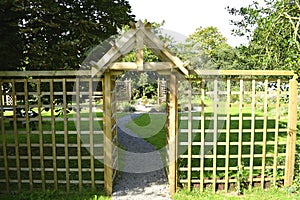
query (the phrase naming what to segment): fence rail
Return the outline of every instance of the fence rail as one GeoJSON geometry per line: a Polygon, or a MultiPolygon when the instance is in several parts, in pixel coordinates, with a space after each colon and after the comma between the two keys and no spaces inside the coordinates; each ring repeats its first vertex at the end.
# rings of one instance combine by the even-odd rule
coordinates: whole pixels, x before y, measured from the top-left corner
{"type": "Polygon", "coordinates": [[[192,78],[190,88],[183,88],[181,92],[186,91],[186,99],[185,112],[181,113],[179,120],[178,145],[178,169],[179,183],[186,186],[190,189],[195,185],[202,190],[206,187],[211,187],[215,190],[220,189],[228,190],[232,187],[237,187],[242,181],[247,183],[250,188],[259,185],[263,188],[269,184],[280,184],[291,185],[294,169],[295,150],[297,114],[297,76],[291,72],[279,71],[209,71],[199,72],[200,78],[192,78]],[[213,75],[221,75],[216,77],[213,75]]]}
{"type": "MultiPolygon", "coordinates": [[[[175,74],[168,74],[167,82],[169,90],[166,94],[169,127],[167,134],[168,145],[167,160],[176,160],[167,169],[169,176],[171,191],[174,192],[178,184],[185,185],[190,188],[199,186],[201,190],[210,185],[214,189],[227,189],[237,186],[241,180],[238,175],[243,176],[250,187],[258,185],[264,187],[271,183],[281,183],[287,185],[292,184],[294,168],[298,96],[296,75],[289,71],[266,71],[222,70],[220,71],[195,71],[195,76],[186,78],[192,83],[187,88],[181,86],[175,74]],[[185,94],[189,98],[179,99],[181,94],[185,94]]],[[[86,186],[93,189],[106,186],[106,190],[111,194],[113,181],[117,174],[118,156],[115,147],[117,146],[115,81],[112,71],[109,77],[95,76],[89,71],[26,71],[12,72],[0,72],[0,130],[1,134],[0,151],[0,190],[4,192],[39,189],[63,189],[67,191],[76,188],[80,191],[86,186]],[[105,99],[101,98],[106,94],[105,99]]]]}
{"type": "Polygon", "coordinates": [[[104,182],[103,149],[103,127],[102,106],[101,101],[93,99],[97,96],[102,96],[102,78],[87,78],[85,73],[81,73],[82,76],[78,76],[74,77],[75,72],[61,72],[57,73],[49,72],[1,72],[0,87],[0,97],[8,95],[12,97],[12,103],[8,105],[4,98],[0,98],[0,122],[1,126],[0,163],[0,189],[7,192],[11,191],[32,190],[39,187],[41,190],[64,188],[67,192],[72,188],[77,188],[81,192],[84,185],[88,185],[89,188],[103,187],[104,182]],[[29,75],[39,77],[33,78],[28,78],[29,75]]]}

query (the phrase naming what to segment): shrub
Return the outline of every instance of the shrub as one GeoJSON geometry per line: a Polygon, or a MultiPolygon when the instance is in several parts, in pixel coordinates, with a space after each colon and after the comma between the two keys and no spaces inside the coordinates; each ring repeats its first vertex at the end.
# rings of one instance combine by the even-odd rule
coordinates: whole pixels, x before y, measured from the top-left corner
{"type": "Polygon", "coordinates": [[[124,112],[135,112],[136,111],[135,107],[128,102],[125,102],[121,103],[121,104],[118,110],[124,112]]]}
{"type": "Polygon", "coordinates": [[[164,103],[161,103],[157,109],[159,112],[166,112],[166,102],[162,102],[164,103]]]}

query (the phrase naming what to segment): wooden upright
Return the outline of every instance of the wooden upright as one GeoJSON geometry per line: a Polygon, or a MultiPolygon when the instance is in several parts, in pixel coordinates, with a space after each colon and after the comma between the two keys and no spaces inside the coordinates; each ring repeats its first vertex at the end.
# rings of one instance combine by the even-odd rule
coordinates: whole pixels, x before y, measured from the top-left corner
{"type": "Polygon", "coordinates": [[[178,117],[177,88],[178,90],[177,85],[178,84],[176,74],[172,73],[170,75],[169,85],[169,89],[168,108],[168,124],[167,151],[167,155],[168,159],[167,161],[168,173],[168,177],[170,188],[170,195],[174,195],[176,191],[177,183],[177,147],[178,125],[178,117]]]}
{"type": "Polygon", "coordinates": [[[114,155],[116,144],[114,126],[115,121],[113,118],[113,109],[112,104],[114,104],[112,95],[113,87],[112,77],[117,74],[127,71],[154,71],[169,76],[170,84],[169,98],[170,100],[169,104],[168,135],[168,157],[170,162],[168,164],[168,174],[170,186],[170,194],[173,195],[175,193],[177,184],[177,161],[177,142],[176,138],[178,133],[177,127],[178,125],[177,90],[177,81],[176,74],[188,75],[189,73],[185,65],[179,58],[172,54],[166,46],[151,30],[151,24],[147,23],[145,24],[139,21],[127,32],[119,39],[115,41],[111,49],[102,57],[97,61],[92,61],[93,67],[91,71],[91,75],[104,75],[104,88],[103,92],[104,102],[104,151],[104,159],[105,163],[104,170],[104,186],[107,194],[112,195],[113,180],[115,176],[114,169],[115,171],[115,159],[114,155]],[[162,62],[144,62],[144,47],[147,46],[162,62]],[[136,51],[136,62],[118,62],[121,57],[134,50],[136,51]]]}
{"type": "Polygon", "coordinates": [[[113,148],[112,143],[112,130],[111,132],[112,122],[111,120],[112,116],[112,109],[111,92],[112,88],[111,87],[111,76],[109,72],[108,72],[104,74],[104,94],[103,109],[104,119],[103,123],[104,129],[104,165],[105,163],[104,170],[104,184],[105,190],[108,195],[112,195],[112,185],[113,181],[112,179],[113,175],[112,162],[113,164],[112,152],[113,148]]]}
{"type": "Polygon", "coordinates": [[[284,185],[287,186],[291,186],[293,182],[294,170],[295,159],[296,145],[296,140],[297,120],[297,115],[298,107],[297,109],[298,103],[297,101],[298,97],[298,84],[297,80],[298,76],[294,75],[293,79],[290,80],[290,86],[289,90],[290,94],[289,110],[288,131],[287,139],[286,154],[286,159],[285,176],[284,185]]]}

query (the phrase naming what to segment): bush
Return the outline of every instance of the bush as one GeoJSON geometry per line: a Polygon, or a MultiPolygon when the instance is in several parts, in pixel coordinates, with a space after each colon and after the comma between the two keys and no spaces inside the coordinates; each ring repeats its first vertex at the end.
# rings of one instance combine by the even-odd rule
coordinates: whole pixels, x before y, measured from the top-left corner
{"type": "Polygon", "coordinates": [[[119,111],[126,112],[135,112],[136,111],[135,107],[128,102],[125,102],[121,103],[120,107],[118,109],[119,111]]]}
{"type": "Polygon", "coordinates": [[[160,112],[166,112],[166,102],[164,102],[160,104],[157,110],[160,112]]]}

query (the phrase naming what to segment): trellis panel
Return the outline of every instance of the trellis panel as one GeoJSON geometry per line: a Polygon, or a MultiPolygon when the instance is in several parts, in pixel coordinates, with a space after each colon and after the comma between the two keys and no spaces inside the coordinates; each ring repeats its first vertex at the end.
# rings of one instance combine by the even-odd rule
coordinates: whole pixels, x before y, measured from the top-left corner
{"type": "Polygon", "coordinates": [[[297,84],[295,76],[289,83],[292,74],[283,72],[276,72],[273,77],[268,71],[268,77],[264,79],[262,74],[252,78],[253,72],[244,72],[247,76],[233,72],[238,78],[227,77],[231,71],[221,71],[225,75],[215,78],[214,71],[209,74],[202,74],[201,78],[194,78],[190,80],[198,85],[192,88],[192,95],[188,95],[189,101],[201,108],[200,111],[189,109],[181,113],[179,132],[179,162],[178,163],[179,183],[188,187],[186,188],[200,187],[201,191],[206,187],[212,186],[213,190],[223,189],[228,190],[239,185],[240,181],[237,177],[237,173],[248,173],[243,175],[251,188],[259,185],[263,188],[270,184],[280,184],[291,185],[287,176],[293,175],[293,169],[287,170],[286,165],[294,160],[293,156],[295,152],[295,135],[291,134],[296,126],[295,119],[290,119],[292,115],[296,118],[295,110],[297,110],[297,84]],[[295,113],[291,115],[291,107],[295,113]],[[292,152],[287,154],[286,148],[292,152]],[[191,135],[194,134],[191,142],[191,135]],[[281,77],[277,75],[287,75],[281,77]],[[186,148],[186,152],[181,150],[186,148]]]}
{"type": "Polygon", "coordinates": [[[92,78],[85,73],[81,76],[75,77],[73,72],[64,72],[64,76],[61,74],[53,77],[53,73],[43,72],[39,74],[34,72],[31,74],[36,76],[29,79],[24,75],[15,76],[19,73],[9,72],[9,79],[1,75],[0,82],[0,93],[1,97],[0,104],[1,141],[0,148],[0,188],[2,192],[18,191],[40,189],[45,192],[48,189],[64,189],[68,192],[71,188],[78,187],[80,193],[85,185],[95,189],[104,186],[103,145],[103,132],[102,127],[103,121],[101,107],[94,99],[101,100],[102,96],[102,79],[96,77],[92,78]],[[3,100],[2,95],[8,95],[12,97],[13,101],[12,105],[6,104],[3,100]],[[2,90],[3,84],[10,85],[11,89],[7,91],[2,90]],[[33,110],[36,116],[31,116],[33,110]]]}

